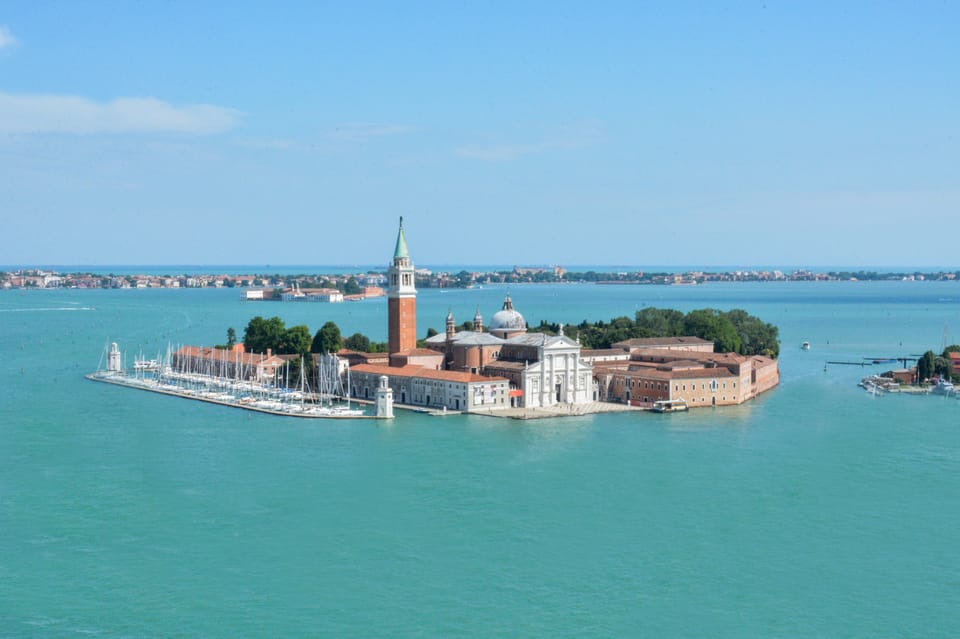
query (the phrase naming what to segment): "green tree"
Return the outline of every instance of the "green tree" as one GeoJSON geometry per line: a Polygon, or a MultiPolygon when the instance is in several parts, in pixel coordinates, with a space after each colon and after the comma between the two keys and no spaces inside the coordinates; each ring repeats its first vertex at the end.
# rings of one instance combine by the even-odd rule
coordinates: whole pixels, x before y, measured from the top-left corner
{"type": "Polygon", "coordinates": [[[917,364],[918,370],[918,377],[921,382],[934,376],[935,372],[936,356],[933,352],[929,350],[922,355],[917,364]]]}
{"type": "Polygon", "coordinates": [[[309,352],[311,347],[311,337],[309,332],[309,328],[305,325],[299,325],[288,328],[285,332],[280,346],[277,352],[284,354],[300,354],[309,352]]]}
{"type": "Polygon", "coordinates": [[[344,290],[343,291],[345,295],[355,295],[361,293],[362,289],[359,284],[355,277],[351,276],[347,281],[344,286],[344,290]]]}
{"type": "Polygon", "coordinates": [[[721,314],[732,322],[741,340],[741,346],[738,352],[745,355],[761,354],[776,358],[779,353],[779,345],[778,328],[771,324],[763,322],[758,318],[747,313],[741,309],[735,309],[721,314]]]}
{"type": "Polygon", "coordinates": [[[228,349],[232,349],[236,344],[236,332],[234,328],[230,327],[227,331],[227,341],[226,345],[228,349]]]}
{"type": "Polygon", "coordinates": [[[342,347],[359,352],[369,352],[371,342],[369,338],[361,333],[357,332],[345,339],[342,347]]]}
{"type": "Polygon", "coordinates": [[[685,334],[698,337],[714,342],[715,352],[739,352],[741,347],[741,340],[732,322],[715,309],[702,309],[689,312],[685,319],[685,334]]]}
{"type": "Polygon", "coordinates": [[[949,357],[944,357],[936,357],[934,361],[934,374],[943,376],[947,380],[951,379],[953,374],[953,368],[952,363],[949,357]]]}
{"type": "Polygon", "coordinates": [[[648,307],[636,312],[635,317],[635,326],[648,337],[659,337],[678,336],[683,334],[685,317],[683,313],[677,310],[648,307]]]}
{"type": "Polygon", "coordinates": [[[335,353],[343,347],[343,341],[339,327],[333,321],[328,321],[319,329],[315,335],[311,346],[310,351],[314,353],[335,353]]]}
{"type": "Polygon", "coordinates": [[[278,317],[273,317],[267,320],[260,316],[255,316],[248,324],[244,333],[244,343],[246,351],[256,353],[264,353],[269,349],[275,351],[279,349],[283,341],[286,330],[283,320],[278,317]]]}

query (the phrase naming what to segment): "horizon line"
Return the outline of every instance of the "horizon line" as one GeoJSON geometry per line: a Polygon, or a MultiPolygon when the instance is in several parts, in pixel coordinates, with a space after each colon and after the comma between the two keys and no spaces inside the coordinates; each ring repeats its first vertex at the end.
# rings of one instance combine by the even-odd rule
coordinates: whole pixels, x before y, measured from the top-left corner
{"type": "MultiPolygon", "coordinates": [[[[547,269],[560,267],[568,271],[580,269],[596,270],[600,268],[621,269],[716,269],[725,271],[751,269],[840,269],[844,270],[887,269],[934,269],[942,271],[960,271],[960,266],[953,266],[926,264],[742,264],[590,264],[512,264],[425,263],[421,268],[455,268],[488,269],[496,272],[518,268],[528,269],[535,268],[547,269]]],[[[381,265],[373,263],[332,264],[284,263],[271,264],[227,263],[51,263],[34,262],[36,263],[0,264],[0,271],[8,272],[12,270],[70,268],[77,269],[112,268],[158,268],[187,267],[209,269],[215,268],[248,269],[297,268],[388,269],[388,264],[381,265]]]]}

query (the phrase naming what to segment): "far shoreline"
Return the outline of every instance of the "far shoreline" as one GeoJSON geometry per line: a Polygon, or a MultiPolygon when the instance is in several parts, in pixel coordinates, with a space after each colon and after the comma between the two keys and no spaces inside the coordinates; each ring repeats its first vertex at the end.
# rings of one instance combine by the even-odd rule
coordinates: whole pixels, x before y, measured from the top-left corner
{"type": "MultiPolygon", "coordinates": [[[[888,271],[858,270],[815,271],[808,269],[797,269],[788,272],[776,269],[753,270],[741,269],[731,270],[637,271],[576,271],[559,266],[547,267],[515,267],[510,270],[484,270],[434,271],[426,268],[416,269],[417,289],[467,289],[490,285],[565,284],[691,286],[722,282],[802,282],[949,281],[960,281],[960,270],[892,270],[888,271]]],[[[227,266],[218,272],[197,266],[196,270],[179,272],[161,267],[131,266],[129,273],[107,267],[66,271],[36,268],[20,268],[0,272],[0,290],[22,290],[59,288],[82,289],[169,288],[234,288],[240,290],[258,289],[276,291],[293,288],[335,288],[343,292],[355,292],[358,286],[378,287],[385,283],[385,269],[325,271],[317,270],[285,273],[248,271],[242,274],[226,274],[227,266]]]]}

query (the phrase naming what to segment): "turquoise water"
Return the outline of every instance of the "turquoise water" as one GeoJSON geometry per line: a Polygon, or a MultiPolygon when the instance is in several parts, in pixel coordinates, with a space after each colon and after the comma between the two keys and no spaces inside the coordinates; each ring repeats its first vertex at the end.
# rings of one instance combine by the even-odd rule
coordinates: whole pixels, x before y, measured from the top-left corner
{"type": "MultiPolygon", "coordinates": [[[[401,412],[393,423],[305,421],[267,416],[88,382],[81,375],[95,367],[107,338],[152,355],[169,341],[214,343],[224,339],[226,326],[242,328],[253,314],[282,314],[288,325],[336,320],[343,330],[385,338],[385,300],[337,305],[241,303],[235,290],[45,291],[0,293],[0,574],[0,636],[270,636],[765,637],[947,637],[960,635],[960,402],[934,397],[871,397],[854,385],[862,375],[882,369],[823,365],[825,361],[916,353],[940,347],[944,332],[960,331],[960,285],[940,282],[712,284],[699,287],[512,286],[514,303],[530,322],[604,319],[648,306],[744,308],[782,327],[781,387],[745,406],[669,415],[604,415],[527,423],[476,417],[432,418],[401,412]]],[[[419,326],[440,328],[449,308],[463,321],[479,306],[486,318],[499,308],[504,288],[420,292],[419,326]]]]}

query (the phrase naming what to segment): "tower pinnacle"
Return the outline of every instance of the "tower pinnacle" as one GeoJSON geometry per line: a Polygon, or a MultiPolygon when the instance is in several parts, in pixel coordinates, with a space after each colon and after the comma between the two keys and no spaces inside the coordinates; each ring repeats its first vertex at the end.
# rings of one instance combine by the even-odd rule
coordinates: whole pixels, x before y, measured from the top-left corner
{"type": "Polygon", "coordinates": [[[403,218],[401,215],[400,220],[399,229],[397,239],[394,256],[394,259],[403,258],[409,258],[409,253],[403,227],[403,218]]]}

